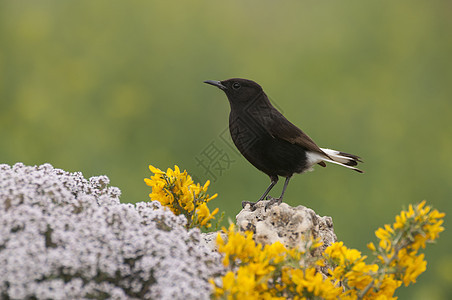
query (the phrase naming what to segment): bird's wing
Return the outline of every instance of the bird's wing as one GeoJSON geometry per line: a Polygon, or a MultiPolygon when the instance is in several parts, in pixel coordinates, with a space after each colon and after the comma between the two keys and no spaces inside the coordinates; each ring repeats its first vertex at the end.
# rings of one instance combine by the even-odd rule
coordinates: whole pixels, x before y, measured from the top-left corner
{"type": "Polygon", "coordinates": [[[284,117],[280,112],[275,109],[273,109],[271,113],[265,118],[266,120],[267,126],[265,126],[268,132],[275,138],[285,140],[293,144],[296,144],[301,146],[309,151],[315,152],[323,155],[326,157],[328,157],[312,139],[300,129],[293,124],[284,117]]]}

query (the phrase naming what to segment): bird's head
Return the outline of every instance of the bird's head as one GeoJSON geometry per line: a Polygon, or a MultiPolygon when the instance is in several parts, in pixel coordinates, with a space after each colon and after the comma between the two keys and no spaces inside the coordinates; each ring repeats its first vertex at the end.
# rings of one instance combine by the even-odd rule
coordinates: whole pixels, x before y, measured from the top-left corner
{"type": "Polygon", "coordinates": [[[203,82],[217,87],[225,92],[231,104],[248,103],[253,100],[260,96],[263,92],[262,87],[254,81],[240,78],[233,78],[221,81],[208,80],[203,82]]]}

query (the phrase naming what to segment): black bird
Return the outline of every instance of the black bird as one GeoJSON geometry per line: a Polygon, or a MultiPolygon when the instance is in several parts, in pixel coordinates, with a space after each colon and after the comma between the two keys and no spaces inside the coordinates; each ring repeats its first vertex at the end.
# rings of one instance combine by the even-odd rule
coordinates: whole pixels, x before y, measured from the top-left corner
{"type": "MultiPolygon", "coordinates": [[[[358,156],[330,149],[321,148],[307,135],[301,130],[286,119],[271,103],[260,85],[253,81],[239,78],[234,78],[222,81],[207,80],[203,82],[217,87],[225,92],[229,101],[231,109],[229,117],[229,127],[232,140],[240,152],[250,163],[270,177],[271,183],[264,193],[256,203],[265,198],[281,176],[286,178],[280,198],[272,198],[267,207],[275,203],[281,204],[286,189],[290,179],[294,173],[301,173],[311,170],[315,164],[326,167],[325,162],[334,163],[362,173],[356,166],[358,162],[362,162],[358,156]]],[[[248,203],[254,206],[254,202],[242,202],[243,207],[248,203]]]]}

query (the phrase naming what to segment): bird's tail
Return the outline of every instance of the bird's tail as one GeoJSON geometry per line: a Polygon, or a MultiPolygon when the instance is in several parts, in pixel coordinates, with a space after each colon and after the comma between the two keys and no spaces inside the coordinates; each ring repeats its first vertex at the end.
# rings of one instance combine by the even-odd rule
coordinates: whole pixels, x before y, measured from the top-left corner
{"type": "Polygon", "coordinates": [[[363,171],[355,167],[359,164],[358,163],[363,161],[358,156],[339,151],[330,149],[323,148],[319,148],[326,154],[327,154],[330,159],[323,159],[324,161],[337,164],[348,168],[356,171],[360,173],[363,173],[363,171]]]}

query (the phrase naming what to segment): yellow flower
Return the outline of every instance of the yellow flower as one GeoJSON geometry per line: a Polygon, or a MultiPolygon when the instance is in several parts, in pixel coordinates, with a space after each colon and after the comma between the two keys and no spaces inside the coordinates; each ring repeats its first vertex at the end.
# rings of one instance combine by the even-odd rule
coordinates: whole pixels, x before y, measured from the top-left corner
{"type": "MultiPolygon", "coordinates": [[[[223,232],[227,234],[227,241],[219,235],[217,237],[217,243],[219,247],[219,252],[224,254],[224,258],[223,262],[226,267],[233,265],[235,272],[235,280],[230,286],[231,280],[231,275],[227,274],[228,278],[224,278],[223,286],[215,289],[221,288],[222,292],[216,294],[226,298],[237,299],[287,299],[279,293],[291,289],[292,293],[296,292],[295,286],[292,280],[290,270],[294,270],[294,265],[291,260],[294,259],[297,264],[301,257],[300,251],[293,249],[287,249],[282,243],[278,242],[264,246],[255,243],[251,232],[240,233],[235,231],[235,227],[232,223],[228,229],[223,228],[223,232]]],[[[320,290],[315,293],[321,294],[321,288],[316,288],[317,280],[323,280],[322,275],[316,273],[310,277],[316,280],[315,282],[308,281],[308,285],[305,285],[307,292],[314,292],[315,288],[320,290]]],[[[316,272],[314,267],[311,272],[316,272]]],[[[333,286],[332,282],[328,283],[333,286]]]]}
{"type": "Polygon", "coordinates": [[[363,262],[358,262],[352,266],[351,271],[347,272],[345,276],[347,283],[350,287],[354,287],[360,290],[364,290],[373,280],[373,276],[378,270],[378,265],[374,264],[368,265],[363,262]]]}
{"type": "Polygon", "coordinates": [[[368,249],[370,249],[372,251],[376,251],[376,249],[375,245],[371,242],[367,244],[368,249]]]}
{"type": "Polygon", "coordinates": [[[440,232],[444,230],[442,226],[445,214],[432,209],[430,206],[426,206],[426,200],[414,206],[410,204],[407,211],[402,211],[395,219],[393,226],[386,225],[375,232],[376,236],[380,239],[379,245],[380,249],[377,249],[373,243],[368,244],[368,248],[377,253],[380,263],[392,273],[392,277],[385,277],[381,280],[376,280],[376,285],[380,285],[379,292],[385,291],[384,295],[387,299],[391,299],[395,289],[403,283],[405,285],[416,282],[417,277],[426,270],[426,262],[423,254],[418,255],[417,252],[420,248],[425,248],[427,242],[431,242],[437,238],[440,232]],[[401,279],[402,281],[394,279],[396,278],[401,279]]]}
{"type": "Polygon", "coordinates": [[[321,238],[318,238],[314,240],[311,246],[312,249],[315,249],[322,246],[323,244],[323,242],[319,239],[321,238]]]}
{"type": "Polygon", "coordinates": [[[211,181],[207,181],[202,187],[199,183],[195,184],[187,171],[181,172],[179,167],[176,164],[173,171],[170,167],[164,172],[150,164],[149,169],[155,174],[149,178],[144,179],[145,183],[153,189],[149,195],[152,200],[157,200],[164,206],[170,209],[175,215],[184,214],[188,220],[187,227],[195,227],[195,226],[208,228],[211,227],[211,221],[218,212],[218,208],[211,213],[206,204],[206,203],[217,197],[217,193],[210,197],[207,193],[207,189],[211,181]]]}
{"type": "Polygon", "coordinates": [[[198,220],[198,221],[201,226],[205,226],[208,228],[212,225],[208,223],[211,219],[214,219],[214,215],[218,213],[219,209],[217,207],[211,214],[205,202],[199,206],[198,207],[196,211],[197,212],[198,220]]]}
{"type": "Polygon", "coordinates": [[[404,269],[403,280],[404,285],[407,286],[411,283],[415,283],[418,276],[426,270],[427,263],[424,259],[424,253],[417,256],[413,252],[409,252],[404,248],[399,251],[398,256],[398,265],[404,269]]]}
{"type": "MultiPolygon", "coordinates": [[[[361,253],[355,249],[349,249],[341,242],[333,244],[325,250],[325,258],[338,265],[333,270],[329,270],[331,276],[338,281],[342,281],[347,287],[358,290],[363,290],[372,283],[379,269],[378,264],[371,264],[369,265],[364,262],[367,256],[361,256],[361,253]]],[[[349,294],[346,298],[351,297],[349,294]]],[[[369,248],[375,247],[373,245],[369,248]]]]}
{"type": "MultiPolygon", "coordinates": [[[[360,251],[348,248],[341,242],[337,242],[326,248],[323,259],[311,260],[295,249],[287,249],[279,242],[264,246],[254,243],[252,232],[242,233],[236,232],[233,225],[223,231],[228,235],[227,240],[217,236],[219,252],[224,254],[224,265],[231,269],[222,279],[222,286],[214,286],[214,298],[231,299],[338,299],[395,300],[394,291],[403,284],[407,285],[415,282],[417,278],[426,268],[426,262],[423,254],[416,253],[420,248],[437,238],[439,233],[444,230],[442,226],[444,215],[426,205],[424,201],[415,206],[411,205],[397,216],[394,225],[386,225],[374,232],[380,240],[378,246],[369,242],[368,247],[378,259],[376,264],[367,264],[360,251]],[[328,270],[331,276],[326,277],[316,270],[325,265],[325,262],[336,267],[328,270]],[[304,267],[300,266],[300,261],[309,264],[304,267]]],[[[317,246],[316,241],[311,241],[311,250],[317,246]]]]}
{"type": "Polygon", "coordinates": [[[440,232],[444,231],[444,227],[441,226],[443,223],[442,217],[443,219],[445,217],[445,213],[440,213],[436,210],[433,210],[428,217],[428,222],[423,228],[424,230],[427,234],[427,238],[431,240],[434,240],[438,238],[440,232]]]}
{"type": "Polygon", "coordinates": [[[348,249],[345,245],[344,247],[343,242],[337,242],[335,243],[334,243],[325,250],[325,256],[334,260],[335,260],[338,265],[349,265],[358,261],[362,261],[367,257],[361,257],[361,252],[355,249],[348,249]]]}
{"type": "Polygon", "coordinates": [[[384,249],[388,252],[389,252],[392,246],[391,240],[392,234],[394,231],[390,227],[389,225],[385,225],[385,228],[379,228],[379,229],[375,231],[375,235],[380,239],[379,246],[383,249],[384,249]]]}
{"type": "Polygon", "coordinates": [[[217,235],[217,243],[219,246],[218,252],[226,254],[223,261],[224,266],[228,266],[230,259],[238,259],[244,262],[249,262],[258,252],[257,246],[253,239],[253,234],[250,232],[241,233],[235,231],[235,227],[232,223],[229,228],[230,229],[223,228],[223,232],[227,234],[227,242],[224,241],[220,234],[217,235]]]}
{"type": "Polygon", "coordinates": [[[400,229],[404,228],[407,223],[407,213],[404,211],[402,211],[401,214],[396,216],[396,221],[393,226],[395,230],[396,229],[400,229]]]}
{"type": "Polygon", "coordinates": [[[228,271],[225,276],[224,275],[222,279],[223,283],[223,290],[232,290],[233,284],[234,286],[235,279],[235,275],[232,271],[228,271]]]}
{"type": "Polygon", "coordinates": [[[401,286],[402,282],[398,280],[394,279],[394,274],[385,274],[382,280],[376,280],[375,285],[375,286],[379,288],[377,292],[370,293],[369,298],[370,299],[397,299],[397,297],[393,297],[394,294],[396,289],[401,286]]]}
{"type": "Polygon", "coordinates": [[[354,300],[358,299],[357,292],[356,290],[347,290],[341,295],[340,295],[339,299],[342,300],[354,300]]]}
{"type": "Polygon", "coordinates": [[[164,172],[157,168],[151,165],[149,165],[149,168],[152,173],[157,174],[164,174],[164,172]]]}
{"type": "Polygon", "coordinates": [[[289,273],[291,277],[291,281],[295,284],[296,288],[296,292],[301,295],[306,294],[312,295],[316,297],[320,297],[323,299],[336,299],[342,293],[342,288],[336,287],[329,279],[324,279],[322,275],[314,268],[309,268],[305,269],[294,269],[289,273]]]}

